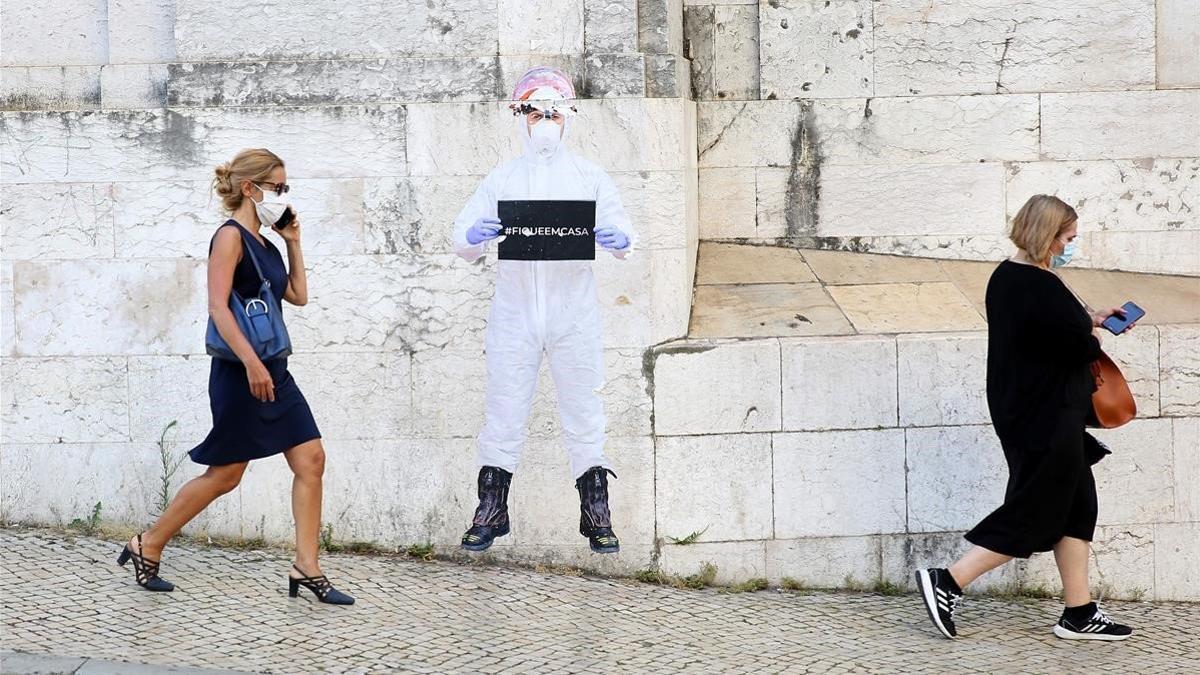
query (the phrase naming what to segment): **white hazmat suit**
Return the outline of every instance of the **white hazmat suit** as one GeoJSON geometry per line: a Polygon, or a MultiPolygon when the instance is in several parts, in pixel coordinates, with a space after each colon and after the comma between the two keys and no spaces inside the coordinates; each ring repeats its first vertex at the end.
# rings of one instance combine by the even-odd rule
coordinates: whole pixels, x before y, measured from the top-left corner
{"type": "MultiPolygon", "coordinates": [[[[478,465],[499,467],[513,473],[519,463],[543,353],[547,355],[557,395],[562,429],[573,475],[576,479],[593,467],[611,468],[604,452],[606,421],[599,392],[605,380],[601,317],[591,260],[543,261],[500,260],[485,338],[487,378],[485,423],[478,439],[478,465]]],[[[484,256],[489,242],[471,245],[466,233],[479,218],[496,218],[498,200],[595,200],[596,228],[615,227],[629,237],[630,245],[611,254],[622,259],[633,249],[634,233],[613,181],[602,168],[569,152],[561,141],[548,157],[534,150],[523,116],[518,118],[518,131],[526,144],[523,156],[500,165],[485,178],[455,220],[454,241],[457,254],[469,262],[484,256]]],[[[566,136],[570,121],[564,124],[562,138],[566,136]]],[[[550,119],[538,124],[555,124],[550,119]]]]}

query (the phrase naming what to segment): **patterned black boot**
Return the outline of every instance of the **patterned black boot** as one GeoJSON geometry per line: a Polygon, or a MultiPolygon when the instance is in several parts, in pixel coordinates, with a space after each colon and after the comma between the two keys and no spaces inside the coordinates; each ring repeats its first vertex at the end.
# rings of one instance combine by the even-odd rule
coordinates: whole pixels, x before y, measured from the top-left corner
{"type": "Polygon", "coordinates": [[[462,537],[462,548],[471,551],[483,551],[491,546],[495,538],[509,534],[509,521],[507,501],[512,474],[498,467],[485,466],[480,469],[478,477],[478,491],[479,503],[471,527],[462,537]]]}
{"type": "Polygon", "coordinates": [[[584,473],[576,482],[576,487],[579,492],[581,505],[580,533],[588,539],[592,551],[598,553],[615,553],[619,551],[619,540],[613,532],[608,501],[608,475],[617,476],[611,470],[596,465],[584,473]]]}

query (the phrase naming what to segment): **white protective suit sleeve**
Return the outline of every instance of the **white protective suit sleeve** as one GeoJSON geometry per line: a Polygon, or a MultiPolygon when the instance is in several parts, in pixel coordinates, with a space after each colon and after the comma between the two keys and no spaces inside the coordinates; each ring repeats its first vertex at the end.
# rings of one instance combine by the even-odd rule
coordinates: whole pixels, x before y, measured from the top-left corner
{"type": "Polygon", "coordinates": [[[455,253],[469,262],[473,262],[483,256],[487,252],[488,242],[473,245],[468,242],[466,236],[467,232],[478,219],[484,217],[497,217],[497,200],[494,187],[498,170],[493,170],[479,185],[458,215],[454,222],[454,232],[453,237],[455,253]]]}

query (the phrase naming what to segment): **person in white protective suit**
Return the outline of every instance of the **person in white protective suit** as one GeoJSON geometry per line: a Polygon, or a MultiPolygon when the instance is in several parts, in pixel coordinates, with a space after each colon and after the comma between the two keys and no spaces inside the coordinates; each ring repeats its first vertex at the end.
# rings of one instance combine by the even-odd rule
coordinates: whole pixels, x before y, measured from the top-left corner
{"type": "MultiPolygon", "coordinates": [[[[507,500],[511,478],[519,463],[543,354],[547,356],[556,391],[563,434],[581,503],[580,531],[596,553],[617,553],[620,543],[612,529],[607,490],[609,475],[615,476],[604,453],[606,421],[598,391],[605,381],[601,318],[591,260],[500,260],[485,338],[487,374],[485,421],[478,439],[478,506],[471,526],[461,540],[466,550],[481,551],[509,532],[507,500]]],[[[563,146],[576,111],[572,103],[576,94],[569,78],[559,69],[541,66],[524,73],[513,93],[512,108],[524,146],[523,156],[497,166],[481,183],[455,221],[454,241],[457,254],[468,261],[478,260],[501,232],[497,202],[503,200],[595,200],[596,243],[622,260],[633,249],[633,231],[613,181],[600,167],[571,153],[563,146]]]]}

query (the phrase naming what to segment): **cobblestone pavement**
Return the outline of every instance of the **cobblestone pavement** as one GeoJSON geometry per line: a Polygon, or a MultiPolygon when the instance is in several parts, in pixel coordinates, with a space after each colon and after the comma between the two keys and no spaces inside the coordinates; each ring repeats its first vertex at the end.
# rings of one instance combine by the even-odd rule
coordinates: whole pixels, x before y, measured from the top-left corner
{"type": "Polygon", "coordinates": [[[810,672],[1047,672],[1200,673],[1200,604],[1108,603],[1111,614],[1138,628],[1134,638],[1124,643],[1066,642],[1049,632],[1059,610],[1056,601],[970,598],[961,613],[959,641],[937,637],[916,597],[841,593],[788,594],[774,591],[745,594],[680,590],[627,581],[545,574],[528,570],[373,556],[329,555],[322,564],[338,586],[356,595],[359,603],[349,609],[318,604],[309,596],[286,598],[287,553],[279,550],[250,551],[179,546],[168,549],[163,574],[180,587],[174,593],[154,594],[135,587],[130,571],[115,566],[119,543],[46,531],[0,530],[0,590],[4,598],[2,649],[44,654],[254,672],[694,672],[717,673],[810,672]]]}

